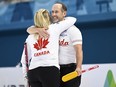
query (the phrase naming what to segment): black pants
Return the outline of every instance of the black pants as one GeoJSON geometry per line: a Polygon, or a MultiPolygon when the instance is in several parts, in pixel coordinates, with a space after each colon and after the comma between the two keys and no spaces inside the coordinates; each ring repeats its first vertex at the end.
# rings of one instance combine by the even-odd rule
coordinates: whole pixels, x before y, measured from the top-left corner
{"type": "MultiPolygon", "coordinates": [[[[69,81],[65,82],[61,81],[61,86],[59,87],[79,87],[81,82],[81,76],[79,76],[69,81]]],[[[64,65],[60,65],[60,75],[61,73],[60,78],[62,78],[62,76],[71,72],[75,70],[76,68],[76,64],[72,63],[70,64],[64,65]]]]}
{"type": "Polygon", "coordinates": [[[32,87],[59,87],[60,85],[60,72],[58,68],[54,66],[49,66],[47,67],[39,67],[35,69],[31,70],[28,71],[28,79],[31,86],[32,87]]]}

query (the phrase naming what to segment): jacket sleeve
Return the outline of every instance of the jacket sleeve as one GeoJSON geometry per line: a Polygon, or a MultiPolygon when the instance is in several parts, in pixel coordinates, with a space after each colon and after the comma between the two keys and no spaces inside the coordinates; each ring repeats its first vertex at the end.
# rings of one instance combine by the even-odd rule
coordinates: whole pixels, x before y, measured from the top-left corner
{"type": "Polygon", "coordinates": [[[26,68],[25,55],[25,49],[23,49],[23,51],[21,59],[22,68],[23,74],[24,79],[27,75],[26,68]]]}
{"type": "Polygon", "coordinates": [[[57,27],[56,31],[60,33],[59,34],[63,32],[63,31],[68,29],[69,28],[73,25],[75,24],[76,20],[76,18],[72,17],[66,17],[64,20],[59,22],[55,24],[53,24],[56,29],[57,27]]]}
{"type": "MultiPolygon", "coordinates": [[[[25,47],[24,48],[22,54],[21,61],[23,74],[24,78],[28,77],[27,76],[27,66],[26,68],[27,64],[26,66],[26,60],[25,47]]],[[[30,53],[31,55],[30,51],[31,53],[30,48],[31,47],[29,47],[27,39],[26,38],[27,50],[27,54],[28,60],[28,64],[29,66],[29,62],[31,58],[30,53]]]]}

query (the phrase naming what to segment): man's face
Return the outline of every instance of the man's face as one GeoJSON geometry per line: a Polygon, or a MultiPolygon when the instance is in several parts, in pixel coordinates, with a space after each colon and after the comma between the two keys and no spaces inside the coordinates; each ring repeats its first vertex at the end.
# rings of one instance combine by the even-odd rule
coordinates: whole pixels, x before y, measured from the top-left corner
{"type": "Polygon", "coordinates": [[[63,11],[62,9],[62,5],[60,4],[54,4],[52,8],[52,18],[54,23],[57,22],[62,21],[66,15],[66,11],[63,11]]]}

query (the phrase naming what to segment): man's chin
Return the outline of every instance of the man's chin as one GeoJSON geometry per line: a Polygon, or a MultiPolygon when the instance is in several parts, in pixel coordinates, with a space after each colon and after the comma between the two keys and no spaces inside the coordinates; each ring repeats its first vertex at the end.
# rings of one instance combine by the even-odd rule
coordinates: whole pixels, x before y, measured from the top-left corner
{"type": "Polygon", "coordinates": [[[55,23],[59,22],[59,20],[53,20],[53,23],[55,23]]]}
{"type": "Polygon", "coordinates": [[[53,23],[55,23],[59,22],[59,20],[54,20],[53,23]]]}

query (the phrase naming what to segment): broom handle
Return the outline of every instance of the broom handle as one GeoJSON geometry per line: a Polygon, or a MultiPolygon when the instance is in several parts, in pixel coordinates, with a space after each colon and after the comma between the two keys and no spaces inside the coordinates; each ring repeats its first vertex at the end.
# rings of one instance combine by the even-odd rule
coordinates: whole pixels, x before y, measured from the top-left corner
{"type": "Polygon", "coordinates": [[[99,65],[95,65],[95,66],[88,68],[89,69],[82,70],[82,73],[95,69],[99,67],[99,65]]]}
{"type": "MultiPolygon", "coordinates": [[[[25,56],[26,68],[26,74],[27,74],[29,69],[28,60],[28,54],[27,47],[27,43],[24,44],[25,52],[25,56]]],[[[30,87],[30,85],[28,81],[28,77],[27,79],[27,87],[30,87]]]]}

